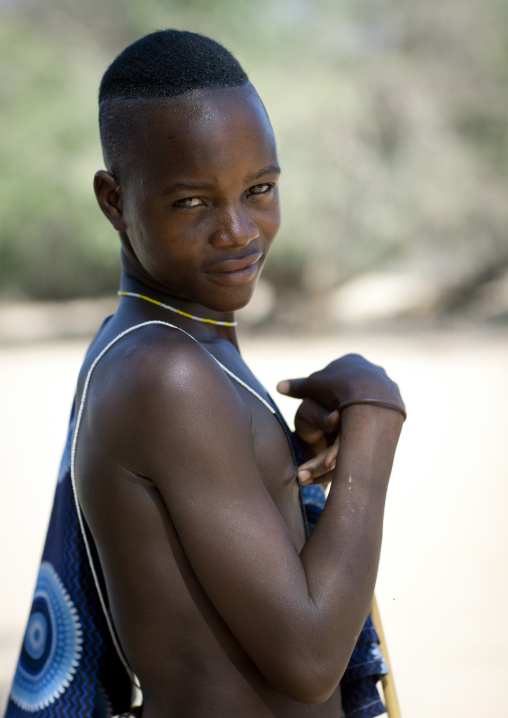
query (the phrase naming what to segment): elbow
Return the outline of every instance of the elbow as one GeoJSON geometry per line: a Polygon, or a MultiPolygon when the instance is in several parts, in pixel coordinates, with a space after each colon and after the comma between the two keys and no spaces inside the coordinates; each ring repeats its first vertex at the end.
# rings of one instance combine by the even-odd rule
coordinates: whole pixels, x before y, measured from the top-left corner
{"type": "Polygon", "coordinates": [[[288,698],[304,704],[315,705],[326,702],[336,690],[342,677],[344,670],[330,662],[326,664],[307,660],[302,656],[302,660],[297,662],[294,660],[287,663],[285,669],[272,676],[271,685],[277,690],[288,698]]]}

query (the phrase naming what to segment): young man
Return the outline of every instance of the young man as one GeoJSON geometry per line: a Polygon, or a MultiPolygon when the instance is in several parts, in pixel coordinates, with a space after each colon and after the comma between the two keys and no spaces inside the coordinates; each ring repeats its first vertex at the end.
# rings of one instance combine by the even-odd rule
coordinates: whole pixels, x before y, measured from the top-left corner
{"type": "Polygon", "coordinates": [[[107,716],[130,707],[130,687],[124,676],[138,677],[143,696],[142,718],[263,718],[338,717],[342,714],[341,678],[347,715],[378,715],[383,708],[356,679],[370,673],[370,685],[384,672],[370,622],[364,628],[373,594],[380,550],[385,492],[405,411],[397,387],[380,368],[355,355],[346,356],[307,378],[281,382],[279,391],[303,399],[296,418],[297,433],[312,457],[299,468],[308,485],[331,478],[331,489],[325,508],[309,538],[292,440],[268,393],[252,374],[239,353],[233,312],[248,304],[279,226],[278,161],[274,136],[264,106],[236,60],[212,40],[190,33],[167,31],[150,34],[125,50],[104,74],[100,95],[101,136],[107,169],[95,174],[95,191],[101,209],[121,238],[123,271],[119,309],[98,332],[81,369],[71,432],[31,614],[7,716],[107,716]]]}

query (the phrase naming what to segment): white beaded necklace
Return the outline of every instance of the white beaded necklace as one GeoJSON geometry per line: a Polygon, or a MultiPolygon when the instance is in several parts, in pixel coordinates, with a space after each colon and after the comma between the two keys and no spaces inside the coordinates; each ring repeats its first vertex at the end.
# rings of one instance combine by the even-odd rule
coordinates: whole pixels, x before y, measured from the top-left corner
{"type": "Polygon", "coordinates": [[[127,296],[141,299],[154,304],[175,313],[198,322],[228,327],[237,327],[237,321],[230,322],[226,321],[222,321],[199,317],[185,312],[169,305],[142,294],[124,291],[119,291],[117,296],[127,296]]]}

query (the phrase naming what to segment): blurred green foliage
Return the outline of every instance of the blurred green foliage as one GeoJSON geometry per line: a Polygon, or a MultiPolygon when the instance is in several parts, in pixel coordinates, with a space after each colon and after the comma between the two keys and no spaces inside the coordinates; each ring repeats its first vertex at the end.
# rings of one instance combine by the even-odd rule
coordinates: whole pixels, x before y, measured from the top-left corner
{"type": "Polygon", "coordinates": [[[468,276],[508,262],[506,179],[508,152],[508,6],[503,0],[417,0],[404,4],[389,0],[285,0],[242,3],[231,0],[79,0],[2,0],[0,8],[0,295],[41,298],[95,295],[116,289],[118,278],[118,240],[96,206],[92,188],[93,171],[102,167],[96,117],[97,90],[103,71],[121,49],[144,33],[169,26],[210,35],[233,51],[245,67],[267,106],[278,138],[282,167],[283,226],[265,273],[279,285],[319,293],[364,270],[386,263],[415,263],[468,276]]]}

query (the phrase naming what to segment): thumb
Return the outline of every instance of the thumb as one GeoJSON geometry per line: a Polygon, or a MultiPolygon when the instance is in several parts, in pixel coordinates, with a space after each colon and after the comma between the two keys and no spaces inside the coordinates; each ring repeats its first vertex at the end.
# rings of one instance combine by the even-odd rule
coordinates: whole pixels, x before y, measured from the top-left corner
{"type": "Polygon", "coordinates": [[[295,379],[283,380],[277,384],[277,391],[282,394],[295,398],[303,398],[307,397],[307,385],[306,387],[307,379],[305,378],[299,378],[295,379]]]}

